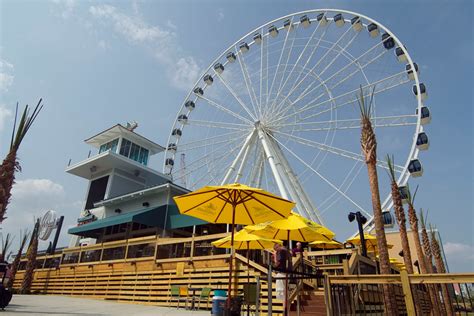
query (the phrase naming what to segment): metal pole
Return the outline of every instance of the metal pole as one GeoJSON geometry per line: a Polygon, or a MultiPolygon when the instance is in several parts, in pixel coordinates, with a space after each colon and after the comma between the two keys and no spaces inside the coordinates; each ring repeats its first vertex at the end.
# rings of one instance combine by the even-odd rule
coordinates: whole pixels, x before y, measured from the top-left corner
{"type": "Polygon", "coordinates": [[[272,275],[272,266],[271,261],[270,261],[268,269],[268,274],[267,278],[268,282],[268,316],[272,316],[272,292],[273,288],[272,275]]]}
{"type": "Polygon", "coordinates": [[[358,211],[357,213],[356,211],[356,218],[358,225],[360,237],[362,254],[365,257],[367,257],[367,252],[366,243],[364,235],[362,220],[361,218],[362,214],[358,211]]]}
{"type": "Polygon", "coordinates": [[[53,243],[52,245],[50,254],[54,254],[60,234],[62,226],[64,220],[64,216],[60,216],[59,220],[57,222],[56,232],[53,243]]]}
{"type": "Polygon", "coordinates": [[[261,286],[260,281],[260,277],[258,276],[256,276],[256,310],[255,315],[258,316],[259,316],[260,312],[260,288],[261,286]]]}

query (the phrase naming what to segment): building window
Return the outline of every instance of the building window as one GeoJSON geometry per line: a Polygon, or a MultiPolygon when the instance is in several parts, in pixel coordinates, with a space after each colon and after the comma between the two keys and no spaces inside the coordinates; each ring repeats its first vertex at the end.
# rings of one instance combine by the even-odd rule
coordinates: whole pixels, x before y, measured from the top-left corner
{"type": "Polygon", "coordinates": [[[109,150],[113,152],[116,152],[117,147],[118,143],[118,138],[117,138],[105,144],[101,145],[99,150],[99,154],[101,153],[109,150]]]}
{"type": "Polygon", "coordinates": [[[122,142],[121,147],[119,153],[124,156],[127,157],[144,165],[147,165],[148,160],[149,152],[148,150],[128,140],[122,138],[122,142]]]}

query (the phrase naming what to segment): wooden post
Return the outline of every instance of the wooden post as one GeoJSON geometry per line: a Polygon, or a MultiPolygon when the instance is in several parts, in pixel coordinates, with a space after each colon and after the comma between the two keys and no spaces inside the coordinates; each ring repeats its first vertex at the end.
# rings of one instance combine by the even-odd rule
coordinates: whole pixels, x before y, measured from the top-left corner
{"type": "Polygon", "coordinates": [[[400,273],[400,277],[401,279],[405,302],[407,314],[409,316],[416,315],[415,308],[411,291],[410,283],[407,271],[405,270],[401,270],[400,273]]]}
{"type": "Polygon", "coordinates": [[[333,315],[332,310],[332,303],[330,286],[328,274],[329,273],[325,272],[323,273],[324,279],[324,294],[326,306],[326,314],[329,315],[333,315]]]}
{"type": "Polygon", "coordinates": [[[343,259],[342,262],[343,269],[343,273],[344,275],[348,275],[350,274],[349,269],[349,264],[347,259],[343,259]]]}

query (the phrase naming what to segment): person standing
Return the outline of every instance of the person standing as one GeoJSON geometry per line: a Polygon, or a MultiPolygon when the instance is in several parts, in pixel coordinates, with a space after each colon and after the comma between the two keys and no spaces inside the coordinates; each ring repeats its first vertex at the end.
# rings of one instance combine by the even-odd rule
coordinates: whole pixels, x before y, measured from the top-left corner
{"type": "Polygon", "coordinates": [[[302,243],[301,242],[297,242],[296,245],[296,247],[292,249],[292,255],[293,257],[297,257],[298,255],[302,256],[303,254],[303,250],[304,252],[302,245],[302,243]]]}
{"type": "Polygon", "coordinates": [[[284,315],[288,314],[287,307],[288,285],[287,283],[288,281],[287,273],[291,272],[292,266],[292,260],[291,255],[287,248],[279,244],[275,244],[274,249],[275,250],[274,257],[274,267],[277,272],[276,279],[276,298],[283,301],[284,315]]]}

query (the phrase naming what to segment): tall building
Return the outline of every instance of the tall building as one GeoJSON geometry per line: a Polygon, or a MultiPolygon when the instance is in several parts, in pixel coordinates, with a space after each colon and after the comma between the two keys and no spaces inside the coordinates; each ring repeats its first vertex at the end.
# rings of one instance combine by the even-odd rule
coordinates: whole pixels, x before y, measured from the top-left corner
{"type": "Polygon", "coordinates": [[[125,126],[118,124],[84,141],[95,148],[97,153],[78,163],[67,167],[66,172],[88,180],[88,185],[82,209],[77,220],[77,226],[68,230],[69,234],[75,235],[71,238],[70,247],[131,238],[149,235],[156,235],[172,237],[189,236],[194,233],[223,231],[223,225],[213,225],[192,217],[180,214],[172,198],[177,195],[186,194],[188,190],[173,183],[170,177],[148,166],[150,156],[158,154],[165,150],[162,146],[135,132],[136,123],[125,126]]]}

